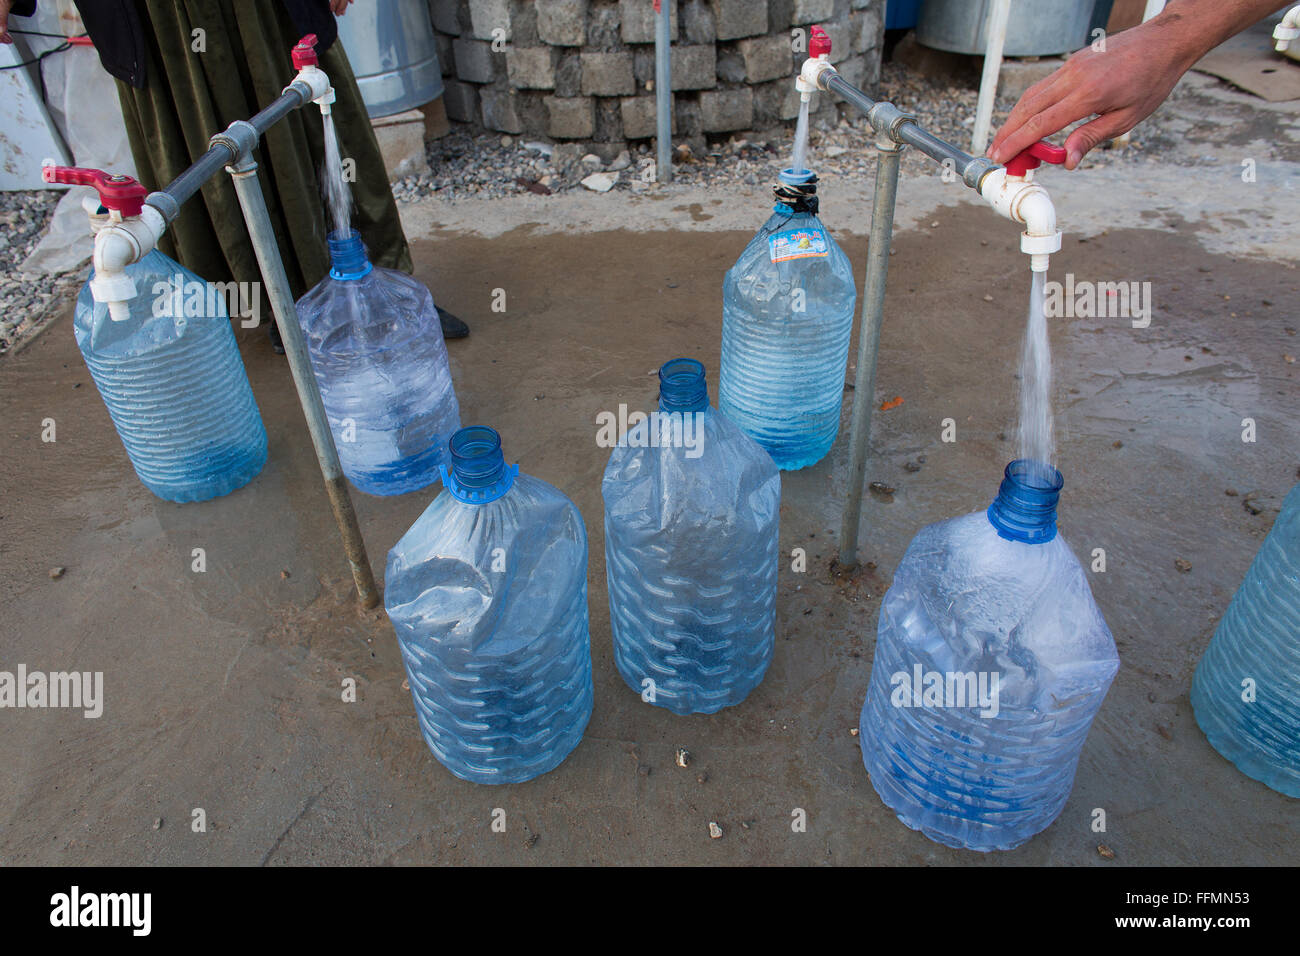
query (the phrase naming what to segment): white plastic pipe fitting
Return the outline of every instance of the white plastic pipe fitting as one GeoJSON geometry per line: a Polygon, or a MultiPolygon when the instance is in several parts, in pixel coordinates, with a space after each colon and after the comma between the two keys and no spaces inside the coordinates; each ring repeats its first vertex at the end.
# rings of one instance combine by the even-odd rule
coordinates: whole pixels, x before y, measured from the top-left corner
{"type": "Polygon", "coordinates": [[[1278,52],[1285,52],[1291,41],[1300,38],[1300,6],[1295,6],[1286,13],[1283,19],[1275,28],[1272,38],[1277,42],[1275,47],[1278,52]]]}
{"type": "Polygon", "coordinates": [[[800,72],[795,81],[797,90],[801,93],[801,99],[808,100],[812,94],[820,90],[826,90],[822,77],[827,73],[838,73],[831,63],[827,54],[816,58],[811,57],[805,60],[800,72]]]}
{"type": "Polygon", "coordinates": [[[1032,181],[1032,171],[1023,177],[1009,176],[1003,167],[992,171],[985,177],[980,186],[981,195],[1002,215],[1027,227],[1021,237],[1021,251],[1031,256],[1031,269],[1035,272],[1047,272],[1050,255],[1061,250],[1062,234],[1057,228],[1054,205],[1047,190],[1032,181]]]}
{"type": "Polygon", "coordinates": [[[311,101],[318,105],[323,115],[331,112],[330,106],[335,102],[336,96],[326,73],[313,63],[300,68],[294,82],[301,82],[309,88],[311,101]]]}
{"type": "Polygon", "coordinates": [[[134,280],[126,272],[126,267],[139,261],[155,248],[166,227],[162,214],[146,203],[139,216],[124,218],[114,212],[104,215],[92,215],[92,228],[95,232],[93,261],[94,276],[89,283],[94,300],[107,304],[111,320],[122,321],[129,317],[130,303],[138,293],[134,280]]]}

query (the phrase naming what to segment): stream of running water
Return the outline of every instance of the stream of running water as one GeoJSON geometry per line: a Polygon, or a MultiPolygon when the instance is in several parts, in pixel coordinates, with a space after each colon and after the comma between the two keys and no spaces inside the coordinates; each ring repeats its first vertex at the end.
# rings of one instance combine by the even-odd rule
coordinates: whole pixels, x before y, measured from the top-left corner
{"type": "Polygon", "coordinates": [[[1020,399],[1019,458],[1054,465],[1055,451],[1051,397],[1052,371],[1050,347],[1044,306],[1045,272],[1033,272],[1026,329],[1020,365],[1020,399]]]}

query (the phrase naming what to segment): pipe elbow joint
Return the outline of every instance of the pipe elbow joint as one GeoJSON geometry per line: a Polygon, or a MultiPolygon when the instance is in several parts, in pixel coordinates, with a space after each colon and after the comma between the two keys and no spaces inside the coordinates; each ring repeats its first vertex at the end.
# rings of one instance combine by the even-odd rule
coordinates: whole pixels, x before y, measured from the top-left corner
{"type": "Polygon", "coordinates": [[[1025,192],[1019,204],[1017,218],[1027,227],[1021,237],[1021,251],[1031,256],[1031,269],[1035,272],[1047,272],[1049,255],[1061,250],[1062,234],[1057,228],[1055,209],[1050,197],[1041,186],[1031,185],[1025,192]]]}
{"type": "Polygon", "coordinates": [[[329,107],[335,100],[335,92],[331,85],[327,74],[316,65],[306,65],[301,68],[289,88],[299,87],[301,93],[305,86],[304,102],[308,100],[317,104],[323,112],[330,112],[329,107]]]}
{"type": "Polygon", "coordinates": [[[1276,51],[1285,53],[1291,41],[1300,38],[1300,6],[1295,6],[1289,10],[1282,20],[1274,29],[1273,38],[1276,42],[1276,51]]]}
{"type": "Polygon", "coordinates": [[[151,206],[145,204],[140,215],[124,219],[112,219],[97,225],[94,243],[93,266],[94,274],[88,283],[94,300],[106,304],[114,322],[128,318],[130,301],[134,299],[138,291],[134,280],[126,270],[128,266],[139,261],[156,247],[156,243],[165,228],[164,216],[151,206]]]}
{"type": "Polygon", "coordinates": [[[1049,194],[1043,187],[1024,178],[1007,176],[1005,169],[999,168],[985,175],[980,187],[981,194],[1000,214],[1026,227],[1021,239],[1021,251],[1031,256],[1031,269],[1036,272],[1047,272],[1049,256],[1061,249],[1061,232],[1057,229],[1055,209],[1049,194]]]}
{"type": "Polygon", "coordinates": [[[826,90],[825,77],[827,73],[836,74],[837,72],[827,56],[819,56],[806,59],[796,79],[796,88],[804,98],[808,98],[814,93],[820,90],[826,90]]]}
{"type": "Polygon", "coordinates": [[[137,243],[127,230],[114,225],[105,228],[96,234],[93,261],[94,274],[88,283],[95,302],[107,303],[112,321],[120,321],[127,318],[130,301],[138,294],[135,282],[126,271],[126,267],[140,258],[142,254],[137,243]]]}

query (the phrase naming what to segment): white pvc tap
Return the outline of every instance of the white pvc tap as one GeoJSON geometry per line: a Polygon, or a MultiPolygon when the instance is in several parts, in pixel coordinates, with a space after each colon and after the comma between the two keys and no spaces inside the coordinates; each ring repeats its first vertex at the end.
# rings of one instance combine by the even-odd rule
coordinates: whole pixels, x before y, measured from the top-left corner
{"type": "Polygon", "coordinates": [[[300,39],[291,51],[291,57],[294,68],[298,71],[294,82],[302,81],[310,90],[312,102],[318,105],[323,115],[331,113],[331,105],[336,99],[335,93],[326,74],[318,66],[318,60],[315,48],[317,37],[313,34],[308,34],[300,39]]]}
{"type": "Polygon", "coordinates": [[[162,213],[143,202],[147,192],[141,184],[127,176],[111,175],[99,170],[74,167],[45,166],[41,172],[45,182],[92,186],[99,192],[99,203],[93,206],[89,200],[82,205],[90,214],[92,229],[95,235],[93,261],[94,276],[89,283],[94,301],[107,304],[111,320],[122,321],[129,317],[130,303],[138,293],[135,283],[125,269],[153,250],[166,227],[162,213]]]}
{"type": "Polygon", "coordinates": [[[821,82],[822,75],[827,71],[836,72],[830,62],[831,42],[829,37],[820,26],[813,26],[810,30],[808,49],[809,54],[795,80],[796,86],[803,102],[809,102],[813,93],[825,88],[821,82]]]}
{"type": "Polygon", "coordinates": [[[1043,161],[1058,164],[1065,162],[1066,150],[1041,141],[1021,152],[1004,166],[988,173],[980,184],[981,195],[1001,214],[1027,227],[1021,237],[1021,250],[1031,257],[1031,271],[1047,272],[1050,255],[1061,249],[1061,232],[1057,229],[1055,209],[1050,196],[1044,188],[1033,181],[1033,170],[1043,161]]]}
{"type": "Polygon", "coordinates": [[[1289,10],[1275,29],[1273,33],[1273,38],[1276,42],[1276,51],[1285,53],[1291,41],[1300,38],[1300,6],[1295,6],[1289,10]]]}

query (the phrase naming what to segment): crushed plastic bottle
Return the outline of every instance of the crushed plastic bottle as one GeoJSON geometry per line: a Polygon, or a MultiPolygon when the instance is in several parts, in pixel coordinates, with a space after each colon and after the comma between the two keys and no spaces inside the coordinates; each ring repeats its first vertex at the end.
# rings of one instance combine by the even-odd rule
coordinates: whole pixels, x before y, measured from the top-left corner
{"type": "Polygon", "coordinates": [[[1119,666],[1113,638],[1094,602],[1083,569],[1055,528],[1056,506],[1063,479],[1052,467],[1019,459],[1008,466],[997,497],[989,509],[925,527],[911,542],[882,604],[869,691],[861,716],[859,733],[864,762],[876,792],[906,825],[945,845],[984,851],[1013,848],[1048,826],[1065,806],[1089,727],[1119,666]]]}
{"type": "Polygon", "coordinates": [[[224,300],[215,287],[155,249],[125,269],[138,291],[128,304],[129,316],[119,322],[111,319],[108,304],[94,301],[88,281],[79,294],[74,317],[75,339],[141,483],[158,497],[177,502],[194,502],[224,495],[246,484],[262,470],[267,458],[267,437],[232,330],[224,300]]]}
{"type": "Polygon", "coordinates": [[[1299,484],[1288,494],[1282,509],[1222,619],[1193,677],[1191,697],[1195,718],[1211,744],[1241,772],[1290,797],[1300,798],[1300,488],[1299,484]]]}
{"type": "Polygon", "coordinates": [[[646,700],[680,714],[709,713],[741,702],[762,680],[773,655],[778,555],[780,476],[769,455],[709,403],[704,368],[698,361],[680,357],[661,367],[659,411],[631,428],[611,454],[603,479],[607,572],[615,661],[625,682],[646,700]]]}
{"type": "Polygon", "coordinates": [[[395,270],[371,266],[357,231],[344,240],[332,233],[329,243],[332,267],[328,275],[297,302],[297,312],[344,473],[357,488],[373,495],[395,495],[422,488],[436,481],[446,458],[447,440],[461,425],[438,313],[428,289],[411,277],[395,270]]]}
{"type": "Polygon", "coordinates": [[[838,432],[856,294],[850,262],[819,220],[814,173],[797,174],[788,169],[781,173],[774,212],[726,274],[718,408],[771,454],[779,469],[794,470],[814,464],[828,453],[838,432]]]}
{"type": "Polygon", "coordinates": [[[505,465],[498,434],[490,428],[478,426],[460,429],[450,440],[451,469],[443,468],[444,489],[388,554],[384,605],[395,628],[422,733],[434,756],[456,776],[479,783],[516,783],[556,768],[579,743],[592,711],[593,695],[587,597],[587,537],[582,517],[571,501],[551,485],[505,465]]]}

